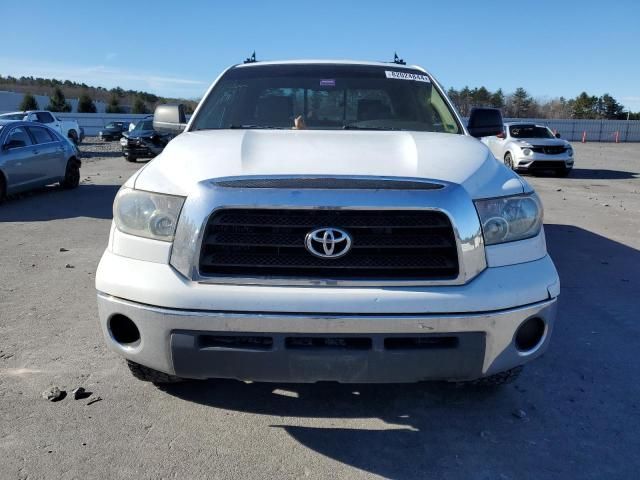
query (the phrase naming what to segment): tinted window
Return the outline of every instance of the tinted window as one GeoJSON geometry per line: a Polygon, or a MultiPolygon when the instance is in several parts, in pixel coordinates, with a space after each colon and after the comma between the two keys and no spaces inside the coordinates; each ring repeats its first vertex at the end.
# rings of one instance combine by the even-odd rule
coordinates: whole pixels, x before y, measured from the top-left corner
{"type": "Polygon", "coordinates": [[[135,126],[134,130],[138,131],[143,130],[153,130],[153,123],[154,122],[145,120],[143,121],[139,121],[135,126]]]}
{"type": "Polygon", "coordinates": [[[0,115],[0,118],[8,120],[22,120],[27,116],[23,113],[13,113],[11,114],[6,114],[0,115]]]}
{"type": "Polygon", "coordinates": [[[27,146],[32,144],[31,140],[24,127],[17,127],[10,131],[6,140],[5,139],[5,144],[12,143],[17,146],[27,146]]]}
{"type": "Polygon", "coordinates": [[[37,144],[49,143],[57,140],[50,134],[50,133],[47,129],[38,127],[28,127],[31,133],[35,140],[36,145],[37,144]]]}
{"type": "Polygon", "coordinates": [[[54,122],[54,118],[53,117],[50,113],[46,112],[37,112],[36,115],[39,122],[44,123],[50,123],[54,122]]]}
{"type": "Polygon", "coordinates": [[[546,127],[539,126],[533,125],[513,125],[509,127],[511,136],[515,138],[555,138],[552,132],[546,127]]]}
{"type": "Polygon", "coordinates": [[[388,67],[348,65],[272,65],[240,67],[229,70],[216,85],[205,101],[193,123],[192,130],[239,128],[292,128],[296,117],[301,116],[307,129],[336,129],[351,128],[461,133],[461,128],[443,97],[427,75],[418,70],[400,68],[394,65],[388,67]]]}

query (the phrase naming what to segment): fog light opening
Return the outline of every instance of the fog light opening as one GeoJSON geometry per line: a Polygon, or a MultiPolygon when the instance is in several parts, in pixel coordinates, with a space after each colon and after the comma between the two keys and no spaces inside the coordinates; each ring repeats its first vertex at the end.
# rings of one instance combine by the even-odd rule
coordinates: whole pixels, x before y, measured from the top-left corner
{"type": "Polygon", "coordinates": [[[543,319],[535,317],[527,320],[520,325],[516,332],[515,341],[516,348],[521,352],[528,352],[539,346],[544,336],[546,329],[546,325],[543,319]]]}
{"type": "Polygon", "coordinates": [[[116,314],[109,319],[109,328],[112,338],[118,343],[124,346],[134,346],[140,342],[140,333],[134,322],[129,318],[121,314],[116,314]]]}

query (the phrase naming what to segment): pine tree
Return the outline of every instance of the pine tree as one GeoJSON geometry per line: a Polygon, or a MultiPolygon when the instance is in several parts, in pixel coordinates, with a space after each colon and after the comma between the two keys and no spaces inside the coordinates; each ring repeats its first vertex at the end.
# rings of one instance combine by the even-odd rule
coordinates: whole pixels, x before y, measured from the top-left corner
{"type": "Polygon", "coordinates": [[[116,94],[117,93],[113,93],[111,97],[110,101],[106,108],[106,113],[122,113],[122,110],[119,104],[118,98],[116,94]]]}
{"type": "Polygon", "coordinates": [[[93,101],[89,95],[85,93],[85,94],[80,95],[77,108],[78,113],[96,113],[97,109],[93,101]]]}
{"type": "Polygon", "coordinates": [[[72,109],[71,105],[67,102],[63,93],[60,88],[56,87],[53,94],[50,99],[47,109],[53,112],[70,112],[72,109]]]}
{"type": "Polygon", "coordinates": [[[34,110],[38,110],[40,108],[39,107],[36,100],[34,96],[29,93],[28,93],[24,95],[24,96],[19,108],[22,111],[34,110]]]}
{"type": "Polygon", "coordinates": [[[150,112],[147,108],[145,103],[141,98],[137,97],[134,102],[132,108],[131,113],[136,114],[145,114],[150,112]]]}

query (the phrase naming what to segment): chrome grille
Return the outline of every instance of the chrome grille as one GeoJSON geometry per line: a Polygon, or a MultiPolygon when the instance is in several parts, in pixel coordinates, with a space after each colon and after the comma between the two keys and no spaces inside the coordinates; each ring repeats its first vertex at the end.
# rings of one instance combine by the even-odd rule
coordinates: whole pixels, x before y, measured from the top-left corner
{"type": "Polygon", "coordinates": [[[426,280],[455,279],[459,269],[456,243],[452,226],[447,216],[441,212],[425,210],[351,210],[283,209],[224,209],[214,213],[208,222],[202,244],[199,269],[202,276],[267,277],[342,279],[393,279],[426,280]],[[350,233],[353,242],[351,251],[343,257],[331,259],[317,258],[305,249],[305,236],[312,230],[323,227],[340,228],[350,233]]]}

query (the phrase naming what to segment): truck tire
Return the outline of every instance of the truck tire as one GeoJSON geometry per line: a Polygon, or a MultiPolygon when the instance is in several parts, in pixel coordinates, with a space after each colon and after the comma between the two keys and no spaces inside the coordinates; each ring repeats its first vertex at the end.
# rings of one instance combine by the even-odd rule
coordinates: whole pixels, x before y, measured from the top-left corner
{"type": "Polygon", "coordinates": [[[0,205],[4,200],[6,196],[6,183],[4,175],[0,171],[0,205]]]}
{"type": "Polygon", "coordinates": [[[78,143],[79,138],[77,132],[73,129],[68,132],[68,137],[72,142],[75,145],[79,144],[78,143]]]}
{"type": "Polygon", "coordinates": [[[179,377],[161,372],[128,360],[126,360],[128,368],[129,368],[133,376],[139,380],[158,384],[177,383],[184,380],[179,377]]]}
{"type": "Polygon", "coordinates": [[[523,370],[523,366],[519,366],[493,375],[462,383],[466,385],[485,387],[497,387],[511,383],[517,379],[523,370]]]}
{"type": "Polygon", "coordinates": [[[71,158],[68,162],[66,168],[65,175],[64,179],[59,183],[63,189],[73,189],[77,188],[80,182],[80,173],[79,162],[75,158],[71,158]]]}

